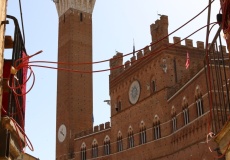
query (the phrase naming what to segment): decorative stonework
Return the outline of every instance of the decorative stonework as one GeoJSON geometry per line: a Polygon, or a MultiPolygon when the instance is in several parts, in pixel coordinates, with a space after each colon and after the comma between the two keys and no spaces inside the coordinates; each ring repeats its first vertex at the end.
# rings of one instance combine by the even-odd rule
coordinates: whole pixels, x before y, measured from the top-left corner
{"type": "Polygon", "coordinates": [[[95,2],[97,0],[59,0],[55,2],[58,14],[59,17],[64,14],[67,10],[71,8],[76,9],[80,11],[92,14],[94,8],[95,2]]]}

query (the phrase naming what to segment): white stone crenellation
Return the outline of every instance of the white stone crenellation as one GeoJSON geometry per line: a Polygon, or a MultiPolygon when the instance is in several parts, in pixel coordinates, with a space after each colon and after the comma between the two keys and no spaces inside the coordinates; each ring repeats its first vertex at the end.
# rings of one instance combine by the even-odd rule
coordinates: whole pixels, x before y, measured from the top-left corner
{"type": "Polygon", "coordinates": [[[55,2],[58,14],[59,17],[64,14],[67,10],[71,8],[76,9],[80,11],[92,14],[94,8],[95,2],[97,0],[55,0],[57,1],[53,1],[55,2]]]}

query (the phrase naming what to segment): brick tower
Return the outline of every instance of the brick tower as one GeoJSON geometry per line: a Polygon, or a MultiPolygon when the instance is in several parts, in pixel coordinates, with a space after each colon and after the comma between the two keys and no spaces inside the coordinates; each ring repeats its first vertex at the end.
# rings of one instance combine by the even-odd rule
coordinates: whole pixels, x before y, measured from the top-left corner
{"type": "MultiPolygon", "coordinates": [[[[76,73],[59,70],[57,80],[57,98],[56,133],[56,160],[60,157],[73,158],[74,154],[74,134],[92,127],[92,106],[93,104],[92,73],[76,73]]],[[[58,62],[78,63],[87,62],[92,62],[92,14],[94,6],[96,0],[58,0],[55,2],[59,18],[59,28],[58,51],[58,62]]],[[[58,68],[66,68],[70,70],[88,71],[92,71],[92,65],[64,65],[59,63],[58,68]]]]}

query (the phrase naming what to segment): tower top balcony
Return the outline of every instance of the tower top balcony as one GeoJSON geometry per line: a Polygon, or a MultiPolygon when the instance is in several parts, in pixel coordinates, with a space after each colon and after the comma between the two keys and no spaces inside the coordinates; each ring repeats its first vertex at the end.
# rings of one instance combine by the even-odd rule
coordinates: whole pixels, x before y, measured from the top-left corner
{"type": "Polygon", "coordinates": [[[84,12],[91,14],[92,14],[96,0],[54,0],[54,2],[55,2],[58,14],[59,17],[64,14],[67,10],[71,8],[74,9],[84,12]]]}

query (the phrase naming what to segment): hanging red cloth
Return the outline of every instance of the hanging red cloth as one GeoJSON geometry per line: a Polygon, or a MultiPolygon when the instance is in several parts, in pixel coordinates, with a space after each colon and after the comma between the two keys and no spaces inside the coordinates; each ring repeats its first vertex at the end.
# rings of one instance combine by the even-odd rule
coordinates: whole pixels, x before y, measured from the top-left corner
{"type": "Polygon", "coordinates": [[[10,71],[12,63],[12,60],[4,60],[3,71],[3,90],[2,103],[2,107],[1,114],[2,116],[6,116],[8,111],[9,101],[9,91],[10,91],[7,85],[8,78],[10,77],[10,71]]]}
{"type": "Polygon", "coordinates": [[[186,68],[187,70],[190,64],[190,62],[189,53],[187,51],[187,58],[185,66],[186,66],[186,68]]]}

